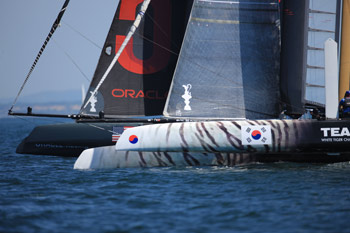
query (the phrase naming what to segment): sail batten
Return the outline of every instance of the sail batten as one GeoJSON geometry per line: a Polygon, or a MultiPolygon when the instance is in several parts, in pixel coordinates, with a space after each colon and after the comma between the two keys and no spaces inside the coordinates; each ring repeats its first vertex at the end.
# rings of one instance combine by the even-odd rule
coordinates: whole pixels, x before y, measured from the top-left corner
{"type": "Polygon", "coordinates": [[[313,13],[324,14],[336,15],[336,12],[322,11],[321,10],[309,9],[309,13],[313,13]]]}
{"type": "Polygon", "coordinates": [[[320,85],[308,83],[306,83],[306,86],[311,87],[325,88],[325,86],[324,85],[320,85]]]}
{"type": "Polygon", "coordinates": [[[193,17],[192,19],[193,21],[204,22],[210,23],[225,24],[275,24],[275,22],[252,22],[246,21],[228,20],[210,19],[199,18],[193,17]]]}
{"type": "Polygon", "coordinates": [[[335,30],[331,31],[333,30],[318,29],[314,28],[309,28],[309,31],[312,32],[322,32],[331,33],[335,33],[335,30]]]}

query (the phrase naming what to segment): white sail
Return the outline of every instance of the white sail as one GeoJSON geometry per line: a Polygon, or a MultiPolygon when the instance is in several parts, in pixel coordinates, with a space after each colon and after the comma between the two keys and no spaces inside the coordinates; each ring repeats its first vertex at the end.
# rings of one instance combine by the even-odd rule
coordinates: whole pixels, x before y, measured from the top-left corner
{"type": "Polygon", "coordinates": [[[305,98],[306,102],[324,106],[326,104],[325,93],[325,63],[324,56],[325,58],[324,45],[328,38],[335,40],[336,35],[337,7],[337,0],[309,0],[309,13],[308,32],[307,55],[306,78],[306,85],[305,98]]]}

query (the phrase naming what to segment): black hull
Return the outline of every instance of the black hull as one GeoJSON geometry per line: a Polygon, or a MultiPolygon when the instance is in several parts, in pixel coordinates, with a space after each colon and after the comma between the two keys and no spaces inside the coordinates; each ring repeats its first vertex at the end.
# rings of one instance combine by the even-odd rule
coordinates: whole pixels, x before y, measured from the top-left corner
{"type": "Polygon", "coordinates": [[[116,145],[112,140],[112,133],[113,127],[136,126],[143,125],[140,123],[129,123],[131,124],[123,123],[64,123],[62,124],[44,125],[35,127],[31,133],[19,144],[16,150],[16,153],[23,154],[48,155],[53,155],[71,157],[78,157],[83,150],[90,148],[105,146],[116,145]]]}

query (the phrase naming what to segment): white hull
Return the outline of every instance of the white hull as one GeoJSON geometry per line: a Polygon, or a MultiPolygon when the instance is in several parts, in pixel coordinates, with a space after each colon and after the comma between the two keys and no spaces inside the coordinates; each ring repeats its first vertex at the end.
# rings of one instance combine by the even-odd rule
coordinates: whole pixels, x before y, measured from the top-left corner
{"type": "Polygon", "coordinates": [[[261,153],[272,152],[291,152],[295,151],[300,141],[300,135],[306,131],[307,121],[291,120],[262,120],[256,121],[241,120],[237,121],[219,121],[170,123],[142,126],[129,129],[124,132],[116,145],[116,149],[120,151],[138,151],[161,152],[190,152],[213,153],[246,153],[257,152],[261,153]]]}
{"type": "Polygon", "coordinates": [[[74,169],[101,169],[124,168],[149,167],[161,167],[174,166],[178,167],[191,166],[216,166],[220,165],[229,166],[239,165],[255,162],[254,157],[248,154],[224,153],[192,153],[170,152],[166,153],[162,152],[146,152],[124,151],[116,151],[114,146],[107,146],[103,147],[100,147],[84,150],[74,164],[74,169]]]}
{"type": "Polygon", "coordinates": [[[284,161],[307,162],[333,162],[350,161],[349,149],[350,145],[350,121],[330,120],[321,121],[313,120],[265,120],[253,121],[241,120],[235,121],[189,122],[157,124],[136,127],[125,130],[115,146],[108,146],[85,150],[80,156],[74,165],[74,169],[88,169],[138,167],[190,166],[231,166],[256,162],[271,162],[284,161]],[[253,132],[260,131],[260,136],[253,132]]]}

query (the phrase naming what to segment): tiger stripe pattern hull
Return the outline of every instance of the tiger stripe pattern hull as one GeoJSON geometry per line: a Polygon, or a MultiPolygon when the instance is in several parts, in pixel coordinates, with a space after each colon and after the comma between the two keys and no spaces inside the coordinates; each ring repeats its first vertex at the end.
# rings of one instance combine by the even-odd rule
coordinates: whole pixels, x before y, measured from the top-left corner
{"type": "Polygon", "coordinates": [[[100,147],[88,149],[83,151],[74,164],[74,169],[100,169],[123,168],[152,167],[168,167],[173,166],[177,167],[196,166],[231,166],[248,164],[257,162],[256,156],[248,153],[212,153],[166,152],[147,152],[125,151],[116,151],[114,146],[107,146],[103,147],[100,147]]]}
{"type": "Polygon", "coordinates": [[[304,133],[310,131],[310,125],[307,121],[287,120],[265,120],[249,121],[243,120],[241,121],[222,121],[200,122],[192,122],[172,123],[141,126],[125,131],[119,140],[116,146],[116,150],[132,151],[173,152],[191,152],[214,153],[226,152],[227,153],[272,153],[291,152],[296,151],[302,140],[304,133]],[[263,131],[265,127],[267,131],[268,143],[260,142],[257,140],[264,139],[263,131]],[[137,137],[139,142],[132,144],[129,140],[131,136],[137,137]],[[251,131],[257,134],[252,136],[251,131]]]}
{"type": "Polygon", "coordinates": [[[120,138],[116,146],[109,146],[85,150],[76,161],[74,168],[79,169],[89,169],[131,167],[195,166],[232,166],[260,162],[292,161],[297,162],[335,162],[350,161],[350,121],[329,120],[325,121],[309,120],[261,120],[253,121],[242,120],[238,121],[187,122],[159,124],[136,127],[126,130],[120,138]],[[266,135],[266,141],[261,142],[266,135]],[[265,133],[260,129],[266,128],[265,133]],[[260,143],[249,143],[256,141],[260,143]]]}

